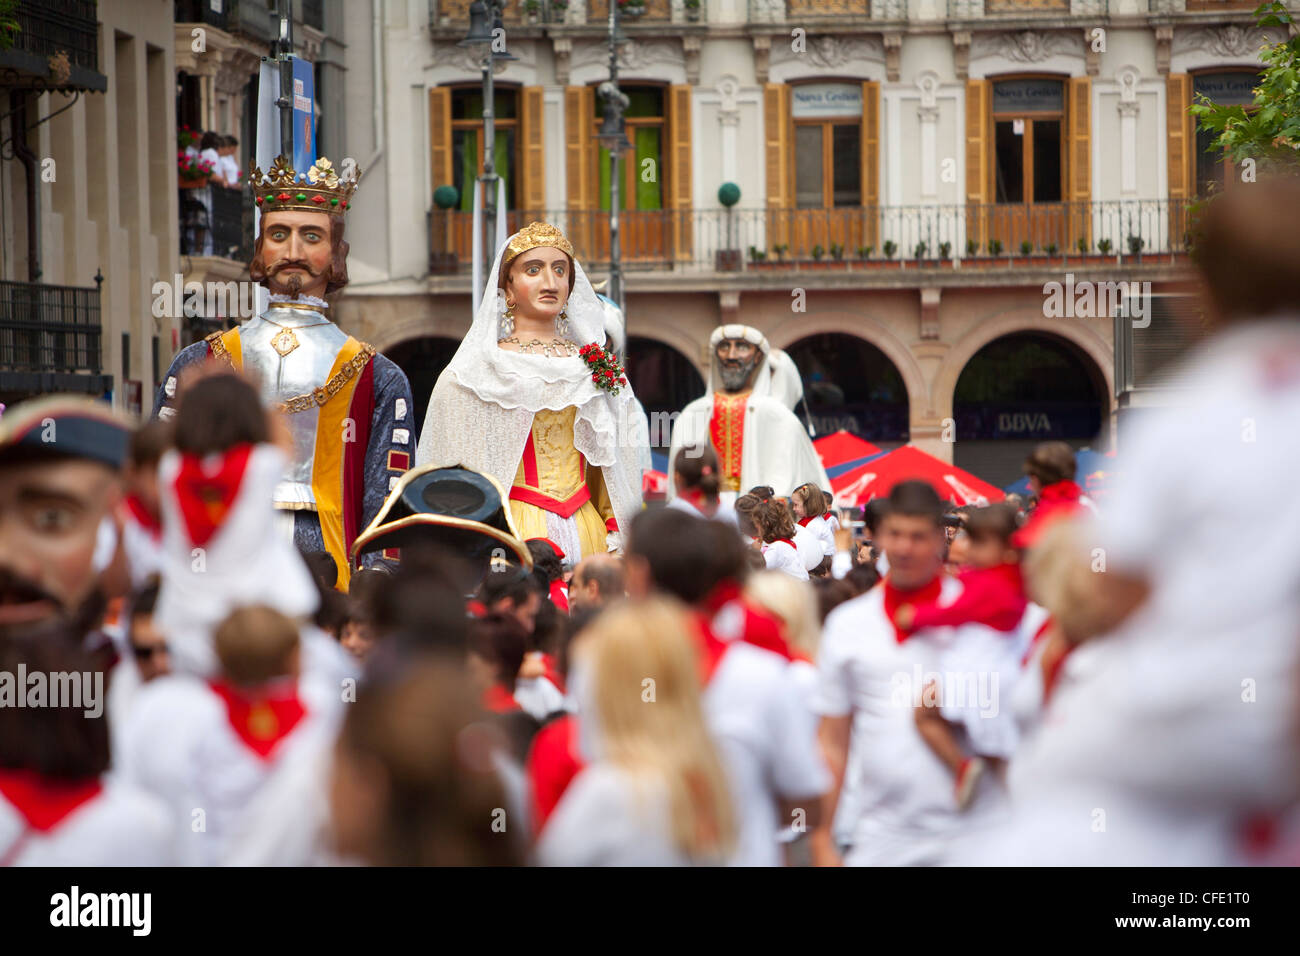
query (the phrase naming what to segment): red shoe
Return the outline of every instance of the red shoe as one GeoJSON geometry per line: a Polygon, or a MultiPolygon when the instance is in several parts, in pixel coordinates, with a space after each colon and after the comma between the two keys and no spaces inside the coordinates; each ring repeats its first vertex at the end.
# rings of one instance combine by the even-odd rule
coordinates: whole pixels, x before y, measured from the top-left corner
{"type": "Polygon", "coordinates": [[[954,792],[957,805],[959,809],[966,809],[971,801],[980,779],[987,768],[986,762],[981,757],[971,757],[963,761],[959,768],[955,783],[954,792]]]}

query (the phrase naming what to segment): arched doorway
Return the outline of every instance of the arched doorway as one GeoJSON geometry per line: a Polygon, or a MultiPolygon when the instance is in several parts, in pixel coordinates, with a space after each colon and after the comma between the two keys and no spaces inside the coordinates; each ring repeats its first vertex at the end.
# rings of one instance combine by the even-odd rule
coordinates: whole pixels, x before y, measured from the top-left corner
{"type": "Polygon", "coordinates": [[[650,441],[652,449],[667,452],[670,441],[670,416],[704,394],[705,382],[689,359],[675,348],[657,340],[632,335],[628,341],[626,368],[629,380],[649,419],[651,430],[650,441]]]}
{"type": "Polygon", "coordinates": [[[895,447],[906,442],[909,436],[909,409],[907,391],[900,373],[891,360],[878,348],[862,338],[842,333],[822,333],[797,340],[785,349],[800,372],[804,388],[804,402],[794,411],[802,418],[809,414],[818,436],[841,430],[846,430],[883,448],[895,447]]]}
{"type": "Polygon", "coordinates": [[[422,430],[424,417],[432,390],[440,374],[450,361],[460,344],[460,340],[441,336],[426,336],[406,340],[384,350],[383,354],[401,368],[407,376],[411,386],[414,408],[413,434],[417,440],[422,430]]]}
{"type": "Polygon", "coordinates": [[[1107,391],[1103,372],[1077,346],[1062,338],[1037,331],[1005,335],[986,344],[966,363],[955,385],[953,411],[956,428],[954,464],[1001,488],[1023,477],[1023,461],[1039,441],[1064,440],[1076,448],[1104,448],[1108,408],[1107,391]]]}

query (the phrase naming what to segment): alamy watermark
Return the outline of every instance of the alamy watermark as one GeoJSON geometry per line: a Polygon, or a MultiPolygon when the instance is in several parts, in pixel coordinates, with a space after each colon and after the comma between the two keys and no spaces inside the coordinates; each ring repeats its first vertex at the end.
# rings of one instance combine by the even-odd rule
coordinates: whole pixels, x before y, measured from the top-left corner
{"type": "Polygon", "coordinates": [[[86,718],[96,719],[104,713],[104,675],[102,671],[60,672],[28,671],[25,664],[19,663],[16,672],[0,671],[0,707],[33,708],[65,708],[82,709],[86,718]]]}
{"type": "Polygon", "coordinates": [[[1111,317],[1123,310],[1123,314],[1133,319],[1133,328],[1146,329],[1151,322],[1151,282],[1122,280],[1109,282],[1075,281],[1074,273],[1066,273],[1064,283],[1053,281],[1045,283],[1043,287],[1044,300],[1043,315],[1047,318],[1088,318],[1111,317]]]}

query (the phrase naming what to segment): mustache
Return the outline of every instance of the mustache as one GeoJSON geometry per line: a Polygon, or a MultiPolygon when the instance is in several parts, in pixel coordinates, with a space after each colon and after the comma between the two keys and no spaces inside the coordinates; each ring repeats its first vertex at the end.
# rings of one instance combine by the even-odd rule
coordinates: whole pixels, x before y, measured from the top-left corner
{"type": "Polygon", "coordinates": [[[314,278],[320,276],[320,271],[307,262],[302,260],[293,260],[288,259],[278,261],[270,268],[270,275],[277,275],[284,270],[291,268],[301,268],[314,278]]]}
{"type": "Polygon", "coordinates": [[[62,607],[62,602],[37,584],[15,573],[8,568],[0,567],[0,604],[19,604],[46,601],[53,603],[57,607],[62,607]]]}

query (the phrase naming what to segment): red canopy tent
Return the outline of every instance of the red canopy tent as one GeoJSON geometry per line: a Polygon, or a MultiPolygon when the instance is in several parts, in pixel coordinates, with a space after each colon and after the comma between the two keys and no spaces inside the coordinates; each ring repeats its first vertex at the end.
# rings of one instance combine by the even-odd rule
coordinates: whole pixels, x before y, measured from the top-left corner
{"type": "Polygon", "coordinates": [[[879,454],[881,450],[875,445],[844,430],[840,430],[815,439],[813,443],[816,451],[828,472],[840,465],[879,454]]]}
{"type": "Polygon", "coordinates": [[[911,445],[906,445],[831,479],[836,505],[842,507],[861,505],[874,498],[887,496],[894,485],[904,480],[919,479],[929,482],[941,497],[958,505],[990,503],[1003,500],[1005,496],[1000,489],[955,466],[946,463],[911,445]]]}

